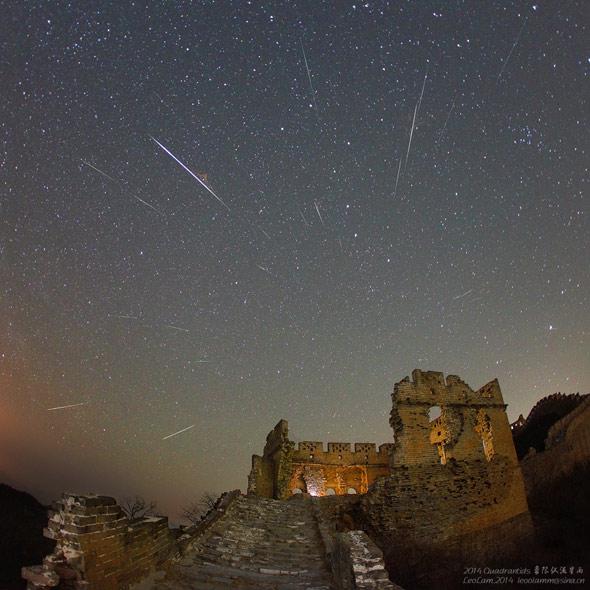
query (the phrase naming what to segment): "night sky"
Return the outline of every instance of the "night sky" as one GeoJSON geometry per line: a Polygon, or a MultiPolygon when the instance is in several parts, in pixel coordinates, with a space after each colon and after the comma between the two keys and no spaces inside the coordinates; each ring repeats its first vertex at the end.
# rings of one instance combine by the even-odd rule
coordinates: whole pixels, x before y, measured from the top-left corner
{"type": "Polygon", "coordinates": [[[145,496],[174,518],[182,506],[207,490],[245,489],[251,453],[261,453],[266,434],[280,418],[288,419],[293,439],[388,442],[393,437],[388,422],[393,384],[417,368],[461,375],[474,389],[498,376],[512,420],[550,392],[587,392],[590,388],[590,222],[588,208],[588,112],[589,80],[588,3],[584,1],[298,2],[15,2],[0,2],[0,479],[50,500],[64,490],[145,496]]]}

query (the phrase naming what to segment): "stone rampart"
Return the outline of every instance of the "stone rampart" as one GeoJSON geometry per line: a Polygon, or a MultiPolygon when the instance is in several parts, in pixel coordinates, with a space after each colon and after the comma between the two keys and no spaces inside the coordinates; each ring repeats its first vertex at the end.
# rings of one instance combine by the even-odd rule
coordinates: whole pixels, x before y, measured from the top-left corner
{"type": "Polygon", "coordinates": [[[530,451],[520,462],[528,492],[538,491],[560,478],[569,474],[576,466],[590,463],[590,397],[586,397],[575,409],[552,425],[545,440],[545,450],[541,452],[530,451]]]}
{"type": "Polygon", "coordinates": [[[54,553],[45,558],[42,565],[23,568],[23,577],[28,583],[27,590],[43,590],[56,587],[66,590],[126,590],[147,576],[150,572],[164,567],[179,557],[217,521],[240,491],[235,491],[223,495],[212,510],[199,523],[181,531],[169,529],[167,516],[150,516],[134,520],[127,518],[114,498],[105,496],[64,494],[49,513],[48,527],[44,531],[45,536],[57,541],[54,553]]]}
{"type": "Polygon", "coordinates": [[[248,480],[248,493],[269,498],[284,499],[297,492],[309,493],[315,496],[330,494],[365,493],[373,482],[389,473],[390,455],[394,443],[384,443],[377,448],[375,443],[366,443],[328,442],[326,451],[323,442],[313,441],[302,441],[296,444],[288,438],[288,422],[282,419],[268,435],[263,455],[252,455],[252,467],[248,480]]]}

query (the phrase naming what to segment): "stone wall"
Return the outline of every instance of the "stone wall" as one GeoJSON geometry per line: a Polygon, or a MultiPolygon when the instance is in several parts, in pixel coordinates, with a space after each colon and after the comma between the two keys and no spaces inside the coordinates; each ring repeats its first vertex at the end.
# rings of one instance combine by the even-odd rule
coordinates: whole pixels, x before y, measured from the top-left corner
{"type": "Polygon", "coordinates": [[[322,496],[330,493],[341,495],[352,492],[357,493],[366,493],[370,485],[380,477],[389,475],[390,450],[394,446],[390,443],[382,444],[377,451],[375,443],[354,443],[354,451],[351,443],[328,443],[328,449],[324,452],[324,446],[322,442],[301,441],[292,455],[292,470],[289,485],[289,491],[298,490],[311,493],[316,496],[322,496]],[[313,480],[314,472],[322,482],[319,487],[313,480]]]}
{"type": "Polygon", "coordinates": [[[252,455],[252,467],[248,479],[248,493],[268,498],[282,499],[289,496],[288,488],[291,472],[291,458],[294,447],[294,443],[288,439],[288,424],[286,420],[280,420],[271,432],[267,435],[266,442],[262,456],[252,455]]]}
{"type": "Polygon", "coordinates": [[[50,588],[81,590],[125,590],[141,580],[154,570],[162,568],[177,558],[223,514],[232,500],[240,494],[238,490],[223,495],[212,510],[199,523],[181,531],[174,531],[169,528],[167,517],[157,516],[147,517],[131,521],[123,513],[120,507],[113,498],[105,496],[64,494],[61,500],[55,503],[49,514],[49,523],[44,535],[57,541],[53,554],[45,557],[43,565],[23,568],[23,578],[28,581],[28,590],[43,590],[50,588]]]}
{"type": "Polygon", "coordinates": [[[167,517],[148,517],[132,522],[124,514],[113,498],[104,496],[64,494],[61,501],[54,503],[44,535],[57,541],[55,552],[44,560],[45,573],[49,583],[42,585],[39,578],[42,570],[23,568],[23,577],[28,580],[30,588],[57,585],[50,580],[60,579],[60,587],[90,590],[118,590],[126,588],[133,582],[138,580],[170,558],[176,549],[175,538],[168,526],[167,517]]]}
{"type": "Polygon", "coordinates": [[[370,589],[381,590],[403,590],[389,580],[389,574],[386,570],[382,552],[364,531],[358,529],[355,518],[361,496],[326,496],[312,499],[314,512],[324,547],[326,559],[332,571],[338,590],[370,589]]]}
{"type": "Polygon", "coordinates": [[[331,556],[332,569],[339,590],[403,590],[400,586],[393,584],[390,580],[383,559],[383,555],[381,551],[371,540],[366,533],[360,530],[356,530],[336,534],[334,544],[334,550],[331,556]]]}
{"type": "Polygon", "coordinates": [[[531,410],[526,419],[521,415],[518,420],[511,424],[514,442],[519,460],[525,457],[531,448],[538,452],[545,451],[545,442],[548,436],[549,430],[554,424],[572,412],[582,403],[587,402],[589,395],[555,393],[539,400],[531,410]]]}
{"type": "Polygon", "coordinates": [[[545,451],[537,453],[533,450],[522,459],[521,465],[528,493],[537,492],[537,493],[552,482],[571,473],[575,466],[590,463],[590,397],[586,397],[577,407],[550,427],[544,445],[545,451]]]}
{"type": "Polygon", "coordinates": [[[393,443],[381,444],[378,450],[374,443],[354,443],[354,451],[351,443],[329,442],[325,451],[323,442],[309,441],[300,441],[297,446],[288,437],[288,422],[282,419],[269,434],[262,456],[256,455],[252,456],[252,467],[248,480],[248,493],[268,498],[283,499],[298,491],[317,496],[329,494],[341,495],[349,493],[365,493],[373,482],[389,473],[390,455],[393,443]]]}

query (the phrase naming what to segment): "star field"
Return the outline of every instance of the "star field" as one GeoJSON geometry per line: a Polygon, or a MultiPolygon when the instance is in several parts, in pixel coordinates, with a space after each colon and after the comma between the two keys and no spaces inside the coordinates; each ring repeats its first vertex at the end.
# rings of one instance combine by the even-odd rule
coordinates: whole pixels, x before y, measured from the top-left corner
{"type": "Polygon", "coordinates": [[[142,494],[173,516],[203,491],[245,487],[251,453],[261,453],[266,433],[284,416],[295,439],[387,442],[392,438],[388,420],[392,385],[416,367],[458,374],[475,388],[498,376],[512,420],[548,393],[588,391],[590,383],[588,164],[588,15],[584,2],[149,2],[55,2],[5,3],[1,31],[0,176],[0,478],[50,498],[66,489],[120,495],[142,494]],[[178,437],[162,438],[193,425],[178,437]]]}

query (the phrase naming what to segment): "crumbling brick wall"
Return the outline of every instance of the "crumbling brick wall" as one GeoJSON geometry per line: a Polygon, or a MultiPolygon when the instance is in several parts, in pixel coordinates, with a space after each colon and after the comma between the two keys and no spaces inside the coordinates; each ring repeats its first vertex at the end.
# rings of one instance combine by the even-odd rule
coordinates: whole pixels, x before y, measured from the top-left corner
{"type": "Polygon", "coordinates": [[[55,503],[44,535],[57,541],[56,547],[53,554],[45,558],[44,565],[23,569],[23,577],[29,581],[29,588],[59,587],[80,590],[123,590],[162,564],[176,552],[176,541],[165,517],[148,517],[130,522],[114,499],[106,496],[64,494],[61,501],[55,503]]]}
{"type": "Polygon", "coordinates": [[[147,517],[130,520],[124,515],[114,499],[106,496],[64,494],[61,501],[54,503],[54,509],[50,511],[48,527],[45,531],[45,535],[57,541],[54,552],[44,558],[43,565],[22,567],[22,576],[28,582],[27,590],[48,590],[53,587],[62,590],[124,590],[136,587],[153,570],[164,569],[182,558],[201,538],[208,534],[215,523],[222,518],[241,494],[239,489],[222,494],[199,522],[181,530],[170,530],[167,517],[147,517]]]}
{"type": "Polygon", "coordinates": [[[291,460],[294,444],[288,437],[288,424],[286,420],[280,420],[274,428],[267,436],[266,442],[262,456],[252,455],[252,468],[248,478],[248,493],[263,497],[281,499],[289,496],[288,487],[291,471],[291,460]]]}

